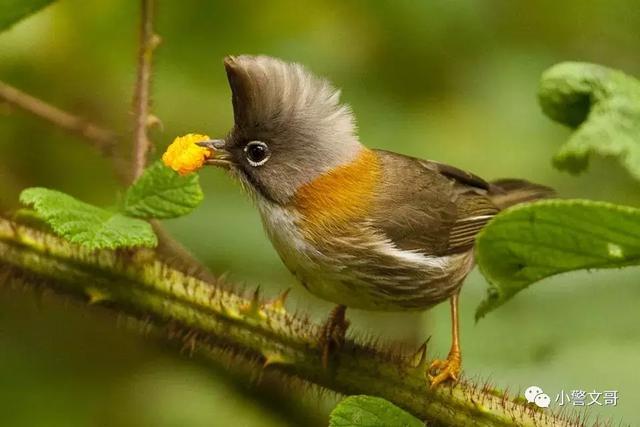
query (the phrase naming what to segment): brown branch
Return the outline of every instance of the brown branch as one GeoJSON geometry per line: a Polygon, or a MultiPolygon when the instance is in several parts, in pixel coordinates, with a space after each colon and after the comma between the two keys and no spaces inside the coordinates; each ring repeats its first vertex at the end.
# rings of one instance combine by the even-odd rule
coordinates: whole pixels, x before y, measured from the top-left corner
{"type": "Polygon", "coordinates": [[[132,168],[132,181],[135,181],[142,173],[146,165],[148,152],[150,148],[150,142],[148,138],[147,132],[149,121],[150,87],[151,82],[153,51],[159,42],[159,37],[153,32],[153,23],[155,4],[154,0],[141,0],[140,34],[139,45],[137,73],[133,102],[134,112],[134,148],[132,168]]]}
{"type": "Polygon", "coordinates": [[[12,86],[0,81],[0,100],[7,102],[10,105],[26,111],[69,132],[76,134],[84,138],[103,154],[108,155],[112,154],[117,139],[115,133],[91,123],[84,119],[62,110],[46,102],[21,91],[12,86]]]}
{"type": "MultiPolygon", "coordinates": [[[[155,11],[155,0],[141,0],[140,32],[137,73],[133,102],[134,108],[134,151],[132,163],[132,173],[131,182],[135,181],[143,172],[147,162],[147,156],[151,146],[151,142],[148,136],[147,131],[151,122],[150,109],[150,93],[153,59],[153,53],[160,41],[159,36],[154,33],[153,23],[155,11]]],[[[180,243],[173,238],[162,226],[158,221],[151,221],[160,242],[158,252],[163,260],[173,266],[185,271],[189,271],[204,280],[211,280],[215,277],[180,243]]]]}

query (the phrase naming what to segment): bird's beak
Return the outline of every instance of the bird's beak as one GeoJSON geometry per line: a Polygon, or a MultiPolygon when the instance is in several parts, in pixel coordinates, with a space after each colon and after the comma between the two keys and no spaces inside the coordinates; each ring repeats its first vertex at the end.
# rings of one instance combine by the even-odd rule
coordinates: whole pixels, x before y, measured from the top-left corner
{"type": "Polygon", "coordinates": [[[218,139],[213,140],[209,140],[197,142],[196,144],[202,147],[210,149],[212,151],[213,155],[205,161],[205,165],[212,165],[221,167],[225,169],[229,169],[232,163],[231,161],[232,159],[231,154],[225,149],[226,143],[224,140],[218,139]]]}

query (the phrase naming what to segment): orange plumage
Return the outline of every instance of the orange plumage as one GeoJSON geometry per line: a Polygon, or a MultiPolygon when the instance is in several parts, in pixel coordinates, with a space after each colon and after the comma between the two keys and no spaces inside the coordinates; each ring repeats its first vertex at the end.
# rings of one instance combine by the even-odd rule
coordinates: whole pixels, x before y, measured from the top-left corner
{"type": "Polygon", "coordinates": [[[376,186],[381,176],[380,162],[376,153],[368,149],[363,149],[352,162],[333,169],[299,188],[295,195],[294,204],[304,218],[304,226],[307,232],[316,233],[328,228],[339,227],[352,219],[361,218],[367,214],[374,198],[376,186]]]}

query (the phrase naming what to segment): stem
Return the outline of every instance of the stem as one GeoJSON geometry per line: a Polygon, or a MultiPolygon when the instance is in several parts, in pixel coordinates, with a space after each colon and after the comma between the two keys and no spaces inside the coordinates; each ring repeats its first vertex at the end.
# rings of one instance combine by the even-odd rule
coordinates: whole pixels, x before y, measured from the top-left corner
{"type": "MultiPolygon", "coordinates": [[[[154,50],[160,42],[160,37],[154,33],[153,23],[155,11],[155,0],[141,0],[140,34],[136,82],[134,93],[134,152],[132,164],[132,183],[141,176],[147,163],[147,156],[151,146],[147,132],[150,122],[150,91],[154,50]]],[[[158,254],[163,260],[174,266],[194,272],[198,278],[211,281],[214,277],[181,243],[177,241],[167,232],[159,221],[152,221],[152,225],[159,240],[158,254]]]]}
{"type": "Polygon", "coordinates": [[[112,154],[116,139],[115,134],[111,131],[100,127],[72,114],[67,112],[19,90],[18,89],[3,82],[0,82],[0,100],[4,101],[11,105],[26,111],[69,132],[76,134],[86,139],[97,149],[104,154],[108,155],[112,154]]]}
{"type": "Polygon", "coordinates": [[[132,169],[132,181],[134,181],[142,174],[147,162],[147,157],[150,147],[150,142],[148,138],[147,131],[149,119],[150,88],[152,69],[153,52],[159,41],[159,37],[153,32],[153,22],[155,5],[154,0],[141,0],[140,34],[136,82],[135,86],[133,103],[134,105],[134,149],[132,169]]]}
{"type": "Polygon", "coordinates": [[[58,292],[73,295],[150,322],[165,331],[170,338],[180,338],[187,348],[215,359],[220,352],[230,355],[234,364],[248,366],[258,375],[266,371],[320,386],[344,394],[368,394],[383,397],[433,425],[526,426],[569,426],[579,422],[559,416],[552,411],[536,409],[493,389],[487,385],[479,386],[465,380],[452,387],[443,386],[431,391],[423,378],[427,363],[423,348],[413,357],[391,348],[348,340],[336,355],[335,364],[328,371],[322,368],[318,339],[319,327],[304,316],[290,314],[283,309],[284,297],[266,302],[256,293],[247,298],[213,283],[205,282],[179,272],[158,261],[152,251],[142,250],[134,252],[90,251],[43,232],[0,218],[0,268],[9,283],[17,282],[54,289],[58,292]]]}

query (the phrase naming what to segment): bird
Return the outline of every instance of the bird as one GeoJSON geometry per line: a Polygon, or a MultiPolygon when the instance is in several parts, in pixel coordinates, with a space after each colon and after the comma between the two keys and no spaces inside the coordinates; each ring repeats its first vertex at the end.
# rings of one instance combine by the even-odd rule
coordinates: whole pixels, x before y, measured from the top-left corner
{"type": "Polygon", "coordinates": [[[360,141],[352,108],[340,100],[340,92],[326,79],[315,75],[302,65],[263,55],[226,56],[224,65],[231,92],[234,125],[223,138],[197,142],[214,153],[205,163],[226,169],[241,185],[255,202],[268,237],[286,267],[311,294],[336,304],[320,331],[320,355],[325,368],[344,341],[349,323],[345,315],[347,307],[373,311],[423,311],[449,299],[451,309],[451,347],[446,359],[436,359],[427,366],[425,374],[431,387],[460,378],[462,360],[459,335],[458,306],[459,293],[464,280],[474,266],[474,246],[476,235],[500,211],[513,205],[551,196],[551,188],[517,179],[505,179],[488,182],[474,174],[446,164],[365,146],[360,141]]]}

